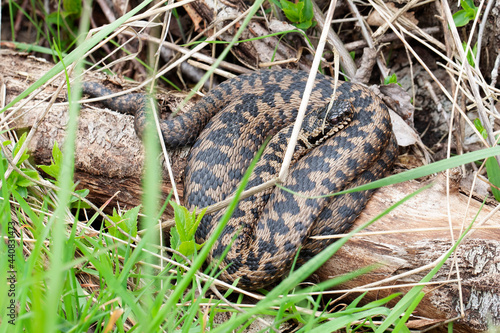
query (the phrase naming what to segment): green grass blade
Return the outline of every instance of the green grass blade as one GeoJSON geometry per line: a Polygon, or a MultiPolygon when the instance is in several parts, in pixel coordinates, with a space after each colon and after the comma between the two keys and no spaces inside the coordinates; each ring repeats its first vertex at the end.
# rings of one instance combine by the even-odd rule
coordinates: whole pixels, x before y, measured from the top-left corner
{"type": "Polygon", "coordinates": [[[408,308],[406,310],[404,314],[399,320],[399,321],[395,327],[394,328],[394,332],[398,332],[404,329],[408,330],[405,325],[405,324],[409,318],[412,313],[426,294],[422,291],[416,295],[416,296],[410,304],[408,308]]]}
{"type": "Polygon", "coordinates": [[[384,307],[379,307],[364,311],[363,311],[340,317],[328,322],[313,329],[309,332],[314,333],[334,332],[344,328],[349,325],[353,322],[366,318],[383,315],[387,315],[389,313],[389,309],[384,307]]]}
{"type": "Polygon", "coordinates": [[[485,165],[488,177],[488,179],[494,186],[492,186],[491,185],[491,190],[496,200],[500,202],[500,190],[494,187],[495,186],[500,188],[500,167],[498,163],[496,158],[492,157],[488,157],[485,163],[485,165]]]}

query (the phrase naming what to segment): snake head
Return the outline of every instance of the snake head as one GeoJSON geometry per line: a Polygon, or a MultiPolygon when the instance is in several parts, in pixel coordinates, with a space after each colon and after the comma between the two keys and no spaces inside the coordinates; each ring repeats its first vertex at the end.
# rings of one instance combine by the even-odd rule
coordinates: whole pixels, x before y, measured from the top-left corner
{"type": "Polygon", "coordinates": [[[349,101],[341,100],[336,100],[320,108],[308,113],[304,119],[301,131],[298,138],[299,142],[307,148],[311,148],[315,147],[334,135],[345,127],[351,120],[354,110],[352,105],[349,101]]]}

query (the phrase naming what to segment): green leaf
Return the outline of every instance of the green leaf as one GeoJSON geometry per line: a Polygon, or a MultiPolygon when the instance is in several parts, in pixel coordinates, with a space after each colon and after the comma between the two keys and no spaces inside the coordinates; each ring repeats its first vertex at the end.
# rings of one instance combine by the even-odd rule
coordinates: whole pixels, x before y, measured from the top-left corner
{"type": "Polygon", "coordinates": [[[387,76],[384,80],[384,85],[392,84],[396,84],[400,86],[402,85],[399,82],[398,84],[397,75],[395,73],[390,76],[387,76]]]}
{"type": "Polygon", "coordinates": [[[28,176],[33,179],[38,180],[40,179],[40,176],[36,170],[29,169],[25,168],[20,169],[28,176]]]}
{"type": "MultiPolygon", "coordinates": [[[[13,169],[7,180],[6,180],[10,187],[19,191],[22,197],[26,197],[27,193],[26,188],[34,185],[34,182],[26,178],[13,169]]],[[[15,144],[13,150],[13,156],[16,156],[19,152],[21,147],[25,141],[28,133],[23,133],[19,139],[15,144]]],[[[38,180],[40,175],[34,170],[26,168],[19,168],[26,176],[38,180]]],[[[16,164],[17,168],[21,166],[22,162],[26,161],[29,157],[25,150],[20,157],[19,161],[16,164]]],[[[5,170],[8,168],[9,163],[2,152],[0,155],[0,162],[5,170]]],[[[11,144],[11,140],[7,140],[1,143],[5,146],[11,144]]]]}
{"type": "Polygon", "coordinates": [[[454,14],[453,15],[453,20],[455,24],[456,27],[460,27],[464,26],[470,22],[472,20],[474,20],[478,12],[478,7],[475,6],[473,0],[462,0],[460,1],[462,9],[464,10],[460,10],[454,14]]]}
{"type": "Polygon", "coordinates": [[[38,167],[42,170],[49,175],[53,177],[56,177],[52,175],[56,174],[57,175],[59,170],[56,165],[51,164],[50,166],[42,165],[37,165],[37,167],[38,167]]]}
{"type": "Polygon", "coordinates": [[[472,53],[471,54],[470,49],[467,49],[467,43],[464,41],[462,44],[464,51],[466,51],[467,55],[467,60],[470,65],[474,67],[475,65],[474,58],[476,57],[477,53],[477,42],[472,49],[472,53]],[[474,57],[472,55],[473,53],[474,57]]]}
{"type": "Polygon", "coordinates": [[[314,15],[313,9],[313,5],[311,0],[306,0],[303,2],[304,4],[302,12],[303,21],[310,21],[313,19],[314,15]]]}
{"type": "Polygon", "coordinates": [[[467,11],[463,10],[461,10],[452,15],[453,19],[453,20],[456,27],[460,27],[464,26],[468,24],[470,20],[470,16],[467,11]]]}
{"type": "Polygon", "coordinates": [[[281,6],[282,4],[282,9],[288,19],[292,22],[302,22],[300,21],[301,15],[301,11],[302,11],[304,7],[304,3],[302,2],[295,3],[285,0],[280,0],[281,6]]]}
{"type": "Polygon", "coordinates": [[[309,28],[313,25],[313,22],[311,21],[308,21],[304,22],[294,25],[298,28],[303,30],[307,30],[309,28]]]}
{"type": "MultiPolygon", "coordinates": [[[[497,187],[500,187],[500,167],[495,157],[490,157],[486,159],[485,165],[487,173],[488,178],[491,183],[497,187]]],[[[491,185],[491,190],[496,200],[500,202],[500,190],[492,186],[491,185]]]]}
{"type": "Polygon", "coordinates": [[[8,179],[8,182],[12,185],[16,187],[17,187],[17,183],[18,183],[20,178],[22,178],[17,171],[13,170],[10,175],[8,179]]]}
{"type": "Polygon", "coordinates": [[[117,213],[117,211],[113,208],[113,215],[109,216],[108,214],[109,219],[114,222],[116,226],[105,220],[105,225],[107,228],[109,233],[113,236],[126,241],[128,237],[121,233],[118,229],[119,228],[132,237],[137,237],[137,230],[138,214],[141,206],[137,206],[125,212],[121,215],[117,213]]]}
{"type": "Polygon", "coordinates": [[[34,185],[34,183],[29,180],[25,178],[20,175],[16,175],[18,176],[18,178],[15,184],[20,187],[29,187],[34,185]]]}
{"type": "MultiPolygon", "coordinates": [[[[89,193],[89,190],[87,189],[81,189],[79,190],[78,190],[73,191],[82,197],[86,197],[89,193]]],[[[79,197],[73,196],[72,196],[70,200],[70,202],[76,202],[81,199],[77,198],[79,197]]]]}
{"type": "Polygon", "coordinates": [[[56,164],[61,165],[63,160],[63,157],[62,152],[59,148],[57,141],[54,141],[54,145],[52,151],[52,156],[56,164]]]}
{"type": "Polygon", "coordinates": [[[186,208],[180,205],[179,205],[173,201],[170,202],[170,203],[174,209],[175,228],[179,236],[179,240],[182,242],[183,241],[188,241],[189,239],[186,224],[187,226],[187,221],[189,213],[186,208]]]}
{"type": "Polygon", "coordinates": [[[141,206],[137,206],[131,209],[130,209],[123,214],[124,221],[123,222],[126,226],[127,231],[132,237],[136,237],[137,236],[137,232],[138,216],[141,206]]]}
{"type": "Polygon", "coordinates": [[[301,0],[296,3],[290,1],[284,0],[280,0],[280,6],[286,16],[297,28],[305,30],[315,25],[316,22],[313,23],[312,20],[314,16],[312,0],[301,0]]]}
{"type": "Polygon", "coordinates": [[[49,175],[54,178],[57,179],[59,175],[61,166],[62,164],[62,153],[58,146],[58,145],[57,141],[54,141],[54,145],[52,151],[52,155],[51,164],[48,166],[42,165],[38,165],[39,169],[40,168],[49,175]]]}
{"type": "Polygon", "coordinates": [[[27,193],[27,188],[25,187],[16,187],[16,189],[15,189],[19,195],[23,198],[27,198],[28,192],[27,193]]]}
{"type": "Polygon", "coordinates": [[[115,208],[113,208],[113,215],[107,217],[117,225],[115,226],[106,220],[104,220],[104,222],[109,234],[115,237],[119,237],[119,233],[120,234],[117,229],[118,224],[120,223],[122,219],[120,215],[117,212],[115,208]]]}
{"type": "Polygon", "coordinates": [[[182,253],[185,257],[191,256],[195,253],[195,249],[197,252],[201,247],[203,245],[198,244],[193,240],[189,241],[185,241],[180,244],[177,250],[182,253]]]}
{"type": "MultiPolygon", "coordinates": [[[[472,9],[468,2],[463,0],[460,1],[461,6],[465,11],[470,12],[471,9],[472,11],[472,9]]],[[[472,6],[474,6],[473,3],[472,6]]]]}
{"type": "Polygon", "coordinates": [[[59,12],[54,12],[45,16],[45,21],[47,24],[54,25],[60,24],[61,20],[61,13],[59,12]]]}
{"type": "Polygon", "coordinates": [[[82,7],[82,1],[80,0],[63,0],[63,7],[65,11],[65,12],[79,15],[81,11],[82,7]]]}
{"type": "Polygon", "coordinates": [[[480,133],[483,137],[485,140],[488,136],[487,131],[486,131],[481,122],[479,118],[475,118],[473,122],[476,128],[480,133]]]}
{"type": "Polygon", "coordinates": [[[174,228],[171,228],[170,233],[171,237],[170,238],[170,245],[173,249],[177,250],[180,248],[181,244],[181,240],[178,232],[176,227],[172,227],[174,228]]]}
{"type": "MultiPolygon", "coordinates": [[[[13,151],[13,156],[16,156],[18,153],[21,147],[24,143],[26,139],[27,135],[27,134],[25,131],[19,139],[17,143],[15,145],[13,151]]],[[[29,156],[25,150],[21,156],[19,160],[16,165],[17,166],[18,166],[23,162],[29,158],[29,156]]]]}
{"type": "MultiPolygon", "coordinates": [[[[80,198],[73,195],[70,198],[70,203],[71,208],[90,208],[91,206],[85,202],[81,201],[80,198]]],[[[87,189],[79,189],[81,190],[77,190],[73,191],[82,197],[86,197],[89,193],[89,190],[87,189]]]]}
{"type": "MultiPolygon", "coordinates": [[[[18,174],[19,177],[17,181],[16,180],[16,185],[22,187],[26,187],[33,186],[34,184],[32,181],[19,175],[18,174]]],[[[29,169],[25,168],[22,168],[21,171],[25,174],[31,178],[39,180],[39,176],[38,173],[34,170],[29,169]]]]}
{"type": "Polygon", "coordinates": [[[195,250],[201,249],[201,245],[196,244],[194,235],[205,212],[204,209],[200,214],[196,215],[196,212],[191,213],[184,207],[170,200],[170,203],[174,209],[174,215],[175,225],[171,230],[171,247],[186,256],[189,256],[195,253],[195,250]]]}

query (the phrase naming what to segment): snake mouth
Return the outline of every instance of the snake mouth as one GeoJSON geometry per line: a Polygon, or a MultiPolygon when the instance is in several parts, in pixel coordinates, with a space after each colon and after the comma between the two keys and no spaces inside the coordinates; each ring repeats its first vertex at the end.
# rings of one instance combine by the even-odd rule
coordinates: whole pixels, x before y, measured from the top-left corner
{"type": "Polygon", "coordinates": [[[328,139],[333,136],[347,126],[351,122],[354,111],[352,104],[350,102],[342,100],[335,100],[332,104],[311,112],[304,120],[302,128],[298,138],[299,143],[308,149],[318,146],[328,139]]]}
{"type": "Polygon", "coordinates": [[[342,130],[343,129],[350,123],[351,119],[352,118],[346,118],[342,120],[336,120],[333,126],[330,126],[325,132],[321,131],[322,132],[317,135],[312,136],[309,138],[309,142],[313,147],[318,145],[322,143],[326,140],[342,130]]]}
{"type": "Polygon", "coordinates": [[[316,132],[318,133],[310,134],[300,133],[298,138],[298,142],[308,149],[313,148],[319,145],[339,132],[349,124],[351,120],[351,117],[336,121],[334,126],[330,126],[326,132],[323,131],[323,129],[318,129],[316,132]]]}

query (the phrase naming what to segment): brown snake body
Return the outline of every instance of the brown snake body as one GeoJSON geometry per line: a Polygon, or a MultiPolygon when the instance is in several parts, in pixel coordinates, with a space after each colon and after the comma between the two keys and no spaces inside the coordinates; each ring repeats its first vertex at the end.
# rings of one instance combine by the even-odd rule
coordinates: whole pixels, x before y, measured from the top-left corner
{"type": "MultiPolygon", "coordinates": [[[[234,238],[234,242],[222,263],[220,278],[229,282],[239,279],[238,285],[247,289],[255,289],[273,283],[288,273],[300,247],[299,264],[322,250],[334,240],[312,240],[311,236],[343,233],[351,226],[369,199],[371,191],[358,192],[334,197],[315,199],[303,198],[336,192],[381,178],[389,171],[397,154],[397,148],[387,108],[379,98],[362,86],[340,81],[335,94],[336,103],[348,103],[353,108],[349,123],[315,147],[300,150],[283,186],[302,195],[298,196],[274,187],[242,200],[210,253],[208,260],[215,261],[234,238]]],[[[306,72],[288,70],[266,70],[240,76],[222,83],[199,101],[191,111],[173,119],[160,122],[167,147],[177,147],[194,143],[189,156],[185,174],[185,204],[190,209],[212,205],[232,195],[254,155],[268,136],[274,136],[260,160],[247,187],[258,185],[276,175],[298,110],[307,79],[306,72]]],[[[107,100],[107,106],[119,111],[136,113],[136,130],[140,137],[145,121],[145,99],[143,95],[135,94],[107,100]]],[[[328,104],[334,89],[333,78],[318,74],[307,110],[307,115],[323,108],[328,104]]],[[[222,213],[203,217],[196,235],[197,241],[201,243],[209,237],[222,213]]],[[[85,84],[83,92],[95,96],[108,95],[110,91],[94,84],[85,84]]]]}

